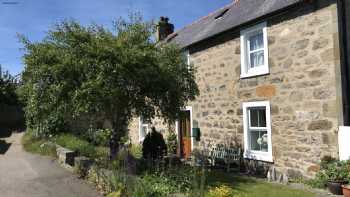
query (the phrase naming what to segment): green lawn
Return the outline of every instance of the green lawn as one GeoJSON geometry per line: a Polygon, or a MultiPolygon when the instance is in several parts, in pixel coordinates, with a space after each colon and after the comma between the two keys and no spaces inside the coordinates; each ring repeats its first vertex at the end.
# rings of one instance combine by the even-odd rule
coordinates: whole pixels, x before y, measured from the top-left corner
{"type": "Polygon", "coordinates": [[[308,191],[293,189],[287,186],[278,184],[268,183],[262,180],[252,178],[236,176],[234,175],[222,172],[211,172],[208,177],[208,185],[212,187],[223,185],[226,185],[233,189],[234,193],[237,197],[313,197],[316,195],[308,191]]]}

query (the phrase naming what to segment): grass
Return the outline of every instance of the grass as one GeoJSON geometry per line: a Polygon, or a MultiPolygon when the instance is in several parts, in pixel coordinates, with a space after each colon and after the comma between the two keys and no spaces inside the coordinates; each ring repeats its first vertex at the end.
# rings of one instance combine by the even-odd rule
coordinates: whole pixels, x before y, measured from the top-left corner
{"type": "MultiPolygon", "coordinates": [[[[79,155],[86,156],[92,158],[101,158],[108,157],[109,152],[108,148],[100,146],[95,146],[87,141],[73,135],[69,134],[60,134],[49,140],[55,143],[70,150],[77,151],[79,155]]],[[[39,139],[34,137],[31,132],[26,132],[22,139],[22,143],[25,151],[33,153],[48,156],[56,157],[56,149],[55,145],[51,143],[46,139],[39,139]]]]}
{"type": "Polygon", "coordinates": [[[96,158],[107,157],[108,155],[108,149],[105,147],[99,146],[95,146],[87,141],[80,138],[71,134],[61,134],[55,137],[54,137],[53,141],[59,145],[68,149],[78,152],[79,155],[86,156],[92,158],[96,158]]]}
{"type": "Polygon", "coordinates": [[[278,184],[268,183],[262,180],[247,177],[243,177],[237,176],[222,172],[210,172],[207,178],[209,188],[225,185],[233,189],[233,194],[238,196],[247,197],[258,197],[262,196],[275,197],[313,197],[316,195],[311,192],[303,190],[293,189],[287,186],[278,184]]]}
{"type": "Polygon", "coordinates": [[[22,144],[25,151],[46,156],[56,157],[56,149],[55,145],[46,142],[48,142],[49,141],[42,139],[38,139],[33,136],[31,132],[27,132],[23,135],[22,140],[22,144]]]}
{"type": "Polygon", "coordinates": [[[130,149],[130,152],[133,157],[137,159],[141,159],[142,157],[142,146],[140,145],[135,145],[133,144],[130,149]]]}

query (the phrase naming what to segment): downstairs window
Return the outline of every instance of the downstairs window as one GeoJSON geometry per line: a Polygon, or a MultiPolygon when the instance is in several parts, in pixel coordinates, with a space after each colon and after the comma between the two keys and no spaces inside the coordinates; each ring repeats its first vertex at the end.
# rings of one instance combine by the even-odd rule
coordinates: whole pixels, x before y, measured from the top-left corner
{"type": "Polygon", "coordinates": [[[269,162],[273,162],[272,155],[271,130],[270,104],[268,101],[264,101],[260,102],[251,102],[243,103],[243,112],[244,134],[244,157],[250,159],[260,160],[269,162]]]}

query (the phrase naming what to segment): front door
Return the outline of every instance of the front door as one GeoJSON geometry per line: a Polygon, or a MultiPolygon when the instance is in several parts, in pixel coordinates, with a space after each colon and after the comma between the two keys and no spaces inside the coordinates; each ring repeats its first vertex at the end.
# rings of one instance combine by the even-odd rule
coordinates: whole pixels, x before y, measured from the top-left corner
{"type": "Polygon", "coordinates": [[[183,112],[178,123],[179,128],[180,144],[180,156],[185,159],[190,157],[191,151],[191,116],[190,111],[183,111],[183,112]]]}

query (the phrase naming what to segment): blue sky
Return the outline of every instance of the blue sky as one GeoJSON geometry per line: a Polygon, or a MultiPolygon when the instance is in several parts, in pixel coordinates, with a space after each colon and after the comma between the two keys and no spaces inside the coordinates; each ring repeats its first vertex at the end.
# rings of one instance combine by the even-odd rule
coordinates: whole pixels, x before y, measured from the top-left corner
{"type": "Polygon", "coordinates": [[[24,35],[32,41],[39,41],[44,37],[47,30],[54,24],[66,18],[71,18],[77,20],[83,24],[88,24],[92,22],[110,27],[113,21],[121,16],[126,17],[130,11],[140,11],[146,20],[158,19],[161,16],[168,16],[177,29],[178,29],[211,12],[231,2],[233,0],[0,0],[0,64],[13,74],[19,74],[24,68],[21,57],[23,55],[22,46],[18,41],[16,34],[19,33],[24,35]]]}

